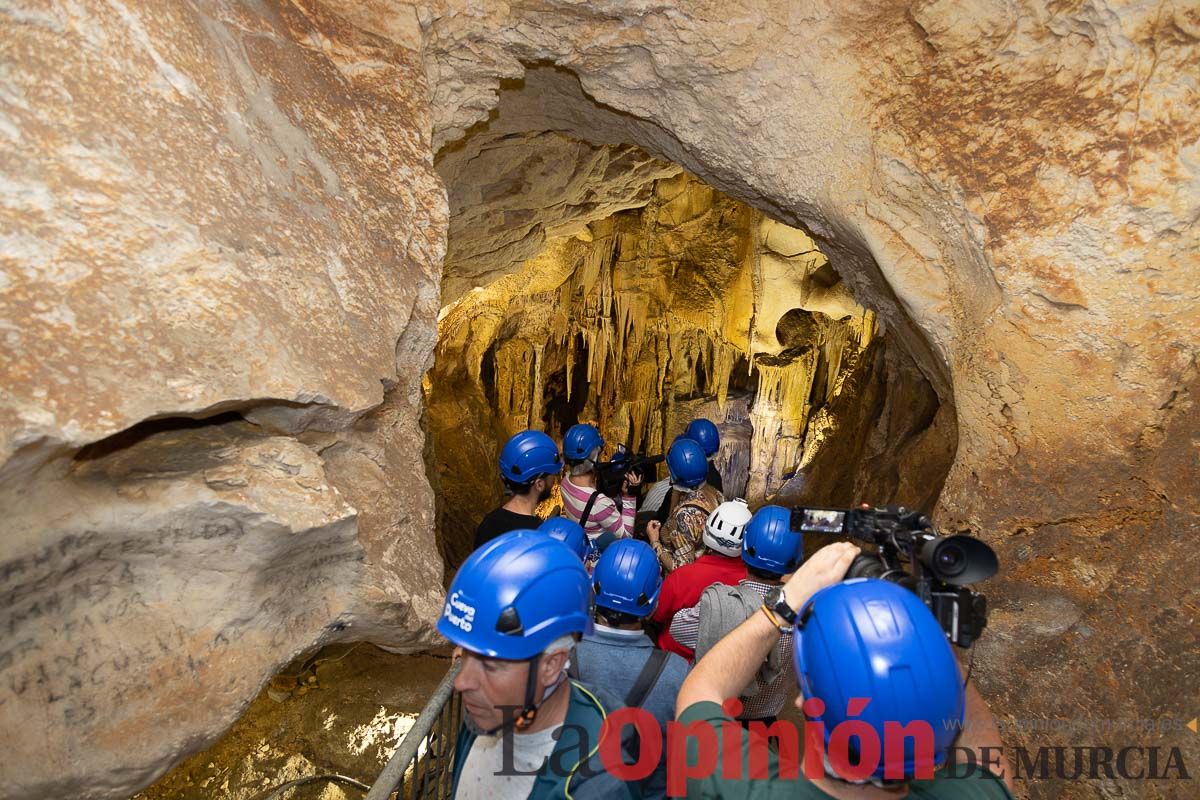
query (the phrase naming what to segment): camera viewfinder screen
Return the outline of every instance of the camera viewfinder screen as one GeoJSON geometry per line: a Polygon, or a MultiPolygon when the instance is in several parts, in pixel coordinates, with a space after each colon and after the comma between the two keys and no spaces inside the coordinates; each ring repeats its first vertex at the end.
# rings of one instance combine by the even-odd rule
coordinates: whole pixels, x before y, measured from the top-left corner
{"type": "Polygon", "coordinates": [[[805,532],[828,533],[842,533],[844,526],[845,512],[839,511],[816,509],[805,509],[800,529],[805,532]]]}

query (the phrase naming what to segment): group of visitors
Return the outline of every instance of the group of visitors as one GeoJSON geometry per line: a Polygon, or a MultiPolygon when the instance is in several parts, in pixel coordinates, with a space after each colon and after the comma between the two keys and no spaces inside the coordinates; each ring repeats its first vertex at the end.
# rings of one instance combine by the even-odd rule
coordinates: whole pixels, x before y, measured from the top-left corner
{"type": "Polygon", "coordinates": [[[994,757],[968,779],[955,779],[946,760],[953,746],[971,752],[1000,746],[988,707],[965,678],[938,622],[914,593],[891,582],[843,578],[859,547],[840,541],[805,557],[803,537],[791,528],[790,510],[770,504],[753,511],[742,499],[724,500],[715,461],[720,433],[710,420],[698,419],[666,452],[667,478],[641,497],[643,474],[625,472],[613,497],[600,490],[604,438],[593,425],[575,425],[566,432],[561,449],[542,431],[521,431],[504,444],[498,466],[510,498],[480,522],[473,552],[454,577],[438,627],[462,662],[455,683],[465,714],[453,761],[455,798],[747,797],[1009,797],[1005,766],[994,757]],[[541,520],[536,511],[550,499],[557,480],[563,514],[541,520]],[[781,716],[793,695],[805,729],[781,716]],[[918,735],[894,749],[892,724],[918,735]],[[844,723],[854,726],[858,739],[835,734],[844,723]],[[805,769],[798,771],[798,740],[804,740],[805,769]],[[864,739],[864,730],[875,736],[873,748],[864,739]]]}

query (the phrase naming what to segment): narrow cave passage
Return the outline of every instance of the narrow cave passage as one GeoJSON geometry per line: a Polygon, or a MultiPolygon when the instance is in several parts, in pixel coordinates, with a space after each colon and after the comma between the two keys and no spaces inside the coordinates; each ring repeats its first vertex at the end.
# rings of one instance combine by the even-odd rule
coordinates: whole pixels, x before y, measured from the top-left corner
{"type": "MultiPolygon", "coordinates": [[[[1196,745],[1195,535],[1200,530],[1200,16],[1194,3],[384,3],[382,0],[6,2],[0,9],[0,786],[8,800],[269,800],[270,786],[288,778],[376,774],[447,664],[436,622],[445,614],[446,580],[465,553],[471,527],[501,499],[495,456],[505,436],[522,426],[559,435],[578,419],[635,448],[659,451],[690,416],[719,421],[729,491],[752,500],[844,506],[858,501],[934,506],[943,532],[969,532],[992,546],[1002,569],[987,586],[988,629],[971,661],[974,681],[1003,726],[1003,748],[1027,765],[1047,754],[1086,750],[1093,757],[1088,780],[1042,774],[1017,788],[1032,797],[1172,795],[1196,745]],[[1098,776],[1101,752],[1135,755],[1132,774],[1098,776]],[[1135,754],[1160,754],[1143,777],[1135,754]]],[[[300,786],[288,798],[358,797],[348,786],[300,786]]]]}
{"type": "MultiPolygon", "coordinates": [[[[452,202],[434,365],[424,380],[425,460],[436,503],[438,542],[448,578],[469,553],[475,525],[503,499],[494,465],[505,438],[529,426],[558,439],[576,421],[596,422],[610,443],[658,454],[696,416],[718,422],[723,444],[717,458],[728,496],[743,496],[754,506],[767,501],[842,506],[863,500],[933,506],[957,446],[952,403],[939,397],[914,360],[857,298],[820,241],[708,185],[679,166],[624,141],[593,142],[561,130],[543,129],[544,119],[514,113],[546,96],[563,75],[534,70],[531,79],[502,93],[497,119],[442,153],[437,163],[452,202]]],[[[218,786],[223,796],[253,798],[277,776],[335,772],[369,777],[378,770],[445,668],[445,652],[410,657],[341,642],[303,654],[274,678],[220,742],[180,763],[138,798],[205,798],[218,786]]]]}
{"type": "Polygon", "coordinates": [[[713,188],[676,165],[608,134],[605,141],[584,141],[575,130],[538,129],[548,121],[536,111],[553,99],[561,114],[569,76],[536,68],[525,81],[505,89],[495,118],[440,154],[437,164],[451,199],[451,217],[435,363],[425,382],[427,472],[436,490],[440,546],[450,571],[469,554],[474,528],[485,513],[503,501],[494,466],[502,442],[525,427],[544,430],[557,440],[576,421],[597,423],[611,447],[620,442],[640,452],[661,453],[693,417],[716,421],[723,437],[717,460],[729,496],[744,496],[753,506],[767,501],[827,505],[896,502],[929,510],[934,504],[953,458],[957,440],[952,403],[939,397],[903,346],[890,340],[873,310],[862,305],[815,238],[713,188]]]}

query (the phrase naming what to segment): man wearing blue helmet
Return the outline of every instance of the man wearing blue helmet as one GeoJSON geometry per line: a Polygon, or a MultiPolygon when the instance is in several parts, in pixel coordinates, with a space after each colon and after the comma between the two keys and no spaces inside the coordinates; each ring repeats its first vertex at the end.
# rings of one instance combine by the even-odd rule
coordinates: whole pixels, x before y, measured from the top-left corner
{"type": "Polygon", "coordinates": [[[476,549],[499,535],[512,530],[537,528],[542,521],[535,513],[538,505],[551,497],[553,477],[561,472],[562,468],[557,446],[549,436],[540,431],[526,430],[513,435],[503,447],[499,459],[500,474],[509,497],[503,505],[487,514],[477,528],[473,544],[476,549]]]}
{"type": "Polygon", "coordinates": [[[523,800],[527,798],[637,797],[637,787],[628,787],[605,772],[598,755],[601,727],[613,702],[567,679],[567,664],[578,637],[592,628],[592,590],[580,559],[562,543],[539,531],[519,530],[503,534],[472,553],[453,578],[437,630],[453,644],[461,667],[453,683],[463,703],[464,721],[456,744],[453,796],[459,800],[523,800]]]}
{"type": "Polygon", "coordinates": [[[664,570],[668,572],[693,562],[698,554],[707,518],[725,499],[720,492],[706,483],[708,465],[702,448],[697,442],[680,436],[673,442],[665,457],[672,489],[668,500],[669,512],[664,523],[656,519],[648,521],[646,528],[647,538],[659,558],[664,570]]]}
{"type": "MultiPolygon", "coordinates": [[[[776,505],[767,505],[755,512],[744,528],[741,555],[748,575],[735,586],[715,584],[704,590],[696,606],[678,611],[671,622],[670,633],[683,647],[694,649],[697,663],[720,640],[780,592],[784,576],[795,571],[803,560],[803,544],[801,534],[790,529],[790,510],[776,505]]],[[[792,638],[790,631],[783,633],[752,678],[740,691],[743,709],[738,718],[745,722],[758,721],[773,723],[784,707],[792,691],[792,638]]]]}
{"type": "MultiPolygon", "coordinates": [[[[657,559],[649,546],[639,540],[625,539],[611,544],[601,556],[593,573],[593,587],[595,594],[595,628],[593,633],[585,635],[578,647],[575,665],[576,676],[585,686],[607,690],[614,696],[623,698],[626,706],[644,708],[658,721],[661,733],[674,717],[675,699],[688,669],[688,663],[679,656],[656,648],[643,629],[643,622],[653,611],[659,597],[662,581],[657,559]]],[[[665,760],[660,760],[658,768],[646,781],[644,797],[663,797],[665,793],[665,760]]]]}
{"type": "Polygon", "coordinates": [[[701,417],[691,421],[685,430],[684,436],[697,442],[704,451],[708,466],[706,483],[723,492],[723,479],[714,462],[714,457],[720,448],[720,438],[717,426],[711,420],[701,417]]]}
{"type": "Polygon", "coordinates": [[[595,549],[592,543],[578,523],[560,515],[551,517],[541,523],[537,530],[563,543],[587,565],[594,555],[595,549]]]}
{"type": "MultiPolygon", "coordinates": [[[[720,438],[717,426],[706,418],[697,418],[689,423],[683,434],[679,438],[691,439],[699,444],[706,458],[707,468],[705,483],[723,494],[723,479],[714,462],[714,457],[720,447],[720,438]]],[[[653,484],[647,493],[639,511],[639,515],[648,515],[653,513],[653,518],[666,523],[672,485],[669,478],[653,484]]]]}
{"type": "Polygon", "coordinates": [[[564,516],[579,523],[593,543],[602,548],[613,539],[625,538],[633,535],[636,515],[637,492],[642,480],[641,476],[632,472],[625,474],[622,485],[619,508],[615,500],[601,492],[597,484],[597,466],[604,441],[599,431],[592,425],[581,423],[568,428],[563,441],[563,456],[569,468],[569,473],[560,484],[564,516]]]}
{"type": "Polygon", "coordinates": [[[754,733],[736,729],[720,704],[749,680],[778,640],[782,629],[792,629],[797,640],[795,663],[802,696],[796,700],[823,741],[823,750],[806,738],[804,769],[800,770],[797,746],[773,748],[760,747],[767,775],[727,774],[719,764],[701,765],[695,748],[690,747],[681,775],[689,798],[781,798],[875,800],[904,797],[937,800],[1009,800],[1011,796],[1003,780],[988,772],[954,780],[944,768],[951,744],[974,750],[1001,746],[987,705],[971,689],[964,693],[962,675],[938,622],[914,593],[895,584],[870,578],[840,582],[860,549],[848,543],[837,543],[818,550],[789,580],[776,597],[716,644],[685,680],[677,701],[677,717],[694,735],[700,725],[711,730],[710,744],[717,753],[749,753],[756,747],[754,733]],[[886,744],[902,726],[908,739],[886,744]],[[855,733],[847,737],[838,727],[852,721],[855,733]],[[732,732],[741,738],[736,745],[721,740],[732,732]],[[865,745],[862,737],[874,738],[874,745],[865,745]]]}

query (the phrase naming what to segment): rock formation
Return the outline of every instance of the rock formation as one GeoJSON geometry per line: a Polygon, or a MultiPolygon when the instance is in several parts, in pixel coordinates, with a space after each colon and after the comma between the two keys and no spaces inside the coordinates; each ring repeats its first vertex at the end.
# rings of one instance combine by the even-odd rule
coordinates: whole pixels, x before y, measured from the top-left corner
{"type": "Polygon", "coordinates": [[[129,2],[9,3],[0,12],[4,67],[0,81],[0,329],[0,507],[6,520],[0,540],[0,779],[6,798],[125,797],[228,726],[271,674],[301,651],[338,638],[364,638],[411,650],[433,642],[429,625],[441,604],[441,572],[432,531],[433,503],[421,466],[420,383],[434,340],[447,204],[432,165],[424,73],[413,53],[358,31],[315,5],[129,2]]]}
{"type": "MultiPolygon", "coordinates": [[[[834,272],[805,271],[807,286],[840,278],[883,333],[826,409],[860,437],[844,443],[872,476],[846,499],[930,499],[939,493],[907,466],[954,455],[936,513],[944,528],[976,531],[999,549],[1004,569],[988,586],[992,623],[979,646],[974,670],[1001,719],[1075,719],[1087,745],[1121,745],[1120,734],[1087,721],[1195,715],[1197,471],[1197,219],[1200,215],[1200,122],[1195,75],[1200,18],[1194,6],[934,0],[797,4],[432,0],[255,0],[162,4],[143,0],[13,1],[0,8],[0,265],[0,507],[8,520],[0,545],[0,781],[10,797],[122,797],[227,725],[272,671],[298,651],[341,636],[419,648],[441,601],[431,491],[424,477],[421,378],[432,362],[438,307],[542,264],[550,274],[598,239],[614,210],[636,217],[666,161],[759,214],[763,251],[796,257],[787,233],[774,248],[770,222],[810,235],[834,272]],[[485,144],[512,167],[478,192],[452,178],[453,220],[433,162],[449,177],[454,157],[477,159],[466,178],[487,174],[485,144]],[[503,201],[511,220],[478,216],[478,204],[503,201]],[[538,158],[577,158],[578,174],[538,158]],[[876,395],[865,411],[851,401],[854,390],[876,395]]],[[[816,327],[785,302],[747,350],[775,359],[816,327]]],[[[779,487],[762,475],[761,491],[850,493],[844,465],[828,464],[779,487]]],[[[1051,733],[1011,727],[1008,744],[1062,744],[1051,733]]],[[[1042,782],[1030,794],[1085,797],[1096,789],[1042,782]]],[[[509,404],[493,435],[531,411],[509,404]]],[[[462,396],[460,414],[486,414],[479,397],[462,396]]],[[[529,293],[576,283],[557,272],[529,293]]],[[[1108,794],[1138,794],[1141,788],[1102,780],[1108,794]]],[[[491,363],[513,367],[519,354],[496,350],[491,363]]],[[[1156,743],[1180,745],[1192,732],[1177,729],[1156,743]]],[[[823,421],[807,419],[817,454],[823,421]]],[[[495,448],[484,430],[467,447],[495,448]]]]}
{"type": "MultiPolygon", "coordinates": [[[[458,141],[527,64],[553,64],[579,77],[578,101],[553,93],[551,126],[588,138],[633,142],[784,223],[810,231],[863,305],[876,310],[895,347],[910,353],[957,423],[958,446],[937,515],[944,528],[976,531],[998,548],[1005,570],[989,584],[992,623],[975,660],[975,673],[1003,720],[1066,718],[1089,744],[1120,746],[1122,737],[1088,720],[1193,715],[1197,697],[1189,655],[1197,646],[1188,611],[1197,604],[1189,542],[1197,531],[1196,353],[1198,336],[1196,219],[1200,216],[1200,126],[1194,76],[1200,18],[1193,7],[982,2],[915,2],[792,5],[740,2],[701,6],[545,3],[476,6],[468,15],[453,1],[419,11],[434,88],[434,143],[458,141]]],[[[1009,745],[1064,744],[1028,726],[1007,728],[1009,745]]],[[[1036,796],[1089,796],[1094,789],[1047,783],[1030,788],[1036,796]]],[[[1178,728],[1157,743],[1178,745],[1191,733],[1178,728]]]]}
{"type": "MultiPolygon", "coordinates": [[[[719,458],[731,489],[758,505],[781,492],[795,502],[851,502],[848,489],[879,484],[901,459],[864,459],[863,443],[874,435],[902,448],[927,431],[939,406],[935,394],[924,384],[932,409],[921,405],[919,371],[908,361],[916,386],[904,382],[900,393],[913,413],[912,430],[875,427],[889,389],[894,395],[903,359],[883,359],[873,312],[859,306],[813,241],[804,232],[774,221],[684,174],[658,180],[640,208],[590,223],[574,237],[558,237],[517,271],[463,296],[442,311],[435,367],[428,383],[427,410],[440,516],[439,529],[448,563],[457,564],[469,553],[474,525],[502,499],[492,469],[500,444],[515,432],[532,426],[559,436],[576,421],[595,421],[613,445],[622,442],[638,452],[661,453],[698,412],[718,421],[728,433],[719,458]],[[843,487],[825,478],[834,463],[849,482],[843,487]],[[854,398],[842,396],[848,385],[856,390],[854,398]],[[841,424],[848,411],[854,427],[841,424]]],[[[944,447],[926,449],[905,465],[928,483],[913,500],[931,506],[953,457],[953,433],[945,432],[944,447]]]]}

